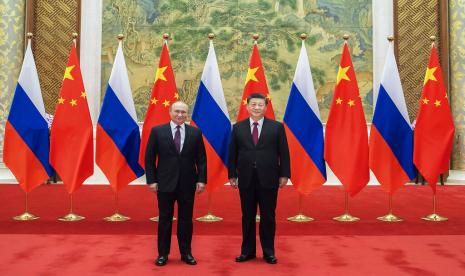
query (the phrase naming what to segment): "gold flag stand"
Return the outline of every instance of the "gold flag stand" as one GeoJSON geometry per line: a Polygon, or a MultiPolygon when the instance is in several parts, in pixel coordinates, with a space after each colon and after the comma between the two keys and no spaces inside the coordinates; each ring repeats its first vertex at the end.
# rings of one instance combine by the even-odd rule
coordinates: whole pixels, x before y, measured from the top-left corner
{"type": "Polygon", "coordinates": [[[404,220],[393,214],[392,209],[392,195],[390,192],[389,197],[389,213],[383,216],[377,218],[378,220],[388,222],[400,222],[404,220]]]}
{"type": "Polygon", "coordinates": [[[39,217],[32,214],[28,212],[28,192],[25,192],[25,211],[23,214],[13,217],[14,220],[22,221],[26,221],[39,219],[39,217]]]}
{"type": "Polygon", "coordinates": [[[298,210],[299,210],[297,215],[287,218],[287,220],[295,222],[309,222],[315,220],[311,217],[307,216],[303,214],[303,197],[304,197],[300,192],[299,194],[299,203],[298,210]]]}
{"type": "Polygon", "coordinates": [[[449,219],[446,217],[444,217],[436,213],[436,193],[434,193],[433,196],[433,213],[427,216],[421,218],[423,219],[423,220],[439,222],[443,221],[447,221],[449,219]]]}
{"type": "Polygon", "coordinates": [[[355,217],[350,214],[349,215],[348,200],[348,193],[349,192],[345,191],[345,213],[342,215],[333,218],[334,220],[342,222],[354,222],[360,220],[358,217],[355,217]]]}
{"type": "Polygon", "coordinates": [[[62,217],[58,218],[58,220],[63,221],[79,221],[85,219],[85,217],[78,215],[73,213],[73,195],[72,193],[68,196],[70,196],[70,210],[69,214],[66,215],[62,217]]]}
{"type": "Polygon", "coordinates": [[[207,214],[198,218],[196,218],[197,221],[204,222],[216,222],[221,221],[224,219],[215,215],[211,213],[212,205],[212,192],[209,192],[208,195],[208,209],[207,214]]]}
{"type": "Polygon", "coordinates": [[[260,222],[261,216],[260,218],[259,210],[257,214],[256,215],[256,219],[255,217],[256,222],[260,222]]]}
{"type": "Polygon", "coordinates": [[[114,222],[120,222],[130,220],[130,217],[125,216],[119,213],[119,204],[118,193],[119,192],[115,191],[115,213],[112,215],[104,218],[105,221],[114,222]]]}

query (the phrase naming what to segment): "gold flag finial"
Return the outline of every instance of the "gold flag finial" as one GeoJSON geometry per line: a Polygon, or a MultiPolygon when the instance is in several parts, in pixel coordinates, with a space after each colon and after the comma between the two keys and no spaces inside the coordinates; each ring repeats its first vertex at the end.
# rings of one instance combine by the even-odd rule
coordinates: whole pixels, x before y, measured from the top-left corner
{"type": "Polygon", "coordinates": [[[77,39],[78,37],[78,33],[75,32],[73,33],[72,34],[73,39],[77,39]]]}
{"type": "Polygon", "coordinates": [[[304,33],[300,34],[300,36],[301,40],[305,40],[307,38],[307,34],[305,33],[304,33]]]}
{"type": "Polygon", "coordinates": [[[387,40],[390,42],[394,41],[394,36],[391,35],[387,37],[387,40]]]}
{"type": "Polygon", "coordinates": [[[30,39],[34,38],[33,37],[33,33],[32,32],[28,32],[27,34],[27,38],[30,39]]]}
{"type": "Polygon", "coordinates": [[[348,34],[344,34],[343,37],[343,38],[346,42],[349,38],[349,35],[348,34]]]}
{"type": "Polygon", "coordinates": [[[434,36],[430,36],[430,40],[431,42],[435,42],[436,40],[436,36],[432,35],[434,36]]]}
{"type": "Polygon", "coordinates": [[[167,40],[171,37],[170,36],[168,33],[164,33],[163,35],[163,39],[166,40],[167,40]]]}
{"type": "Polygon", "coordinates": [[[254,33],[252,36],[255,41],[257,41],[259,38],[259,34],[258,33],[254,33]]]}
{"type": "Polygon", "coordinates": [[[215,34],[213,33],[209,33],[208,36],[209,40],[213,40],[215,38],[215,34]]]}
{"type": "Polygon", "coordinates": [[[121,41],[126,37],[124,35],[120,33],[120,34],[117,35],[117,39],[121,41]]]}

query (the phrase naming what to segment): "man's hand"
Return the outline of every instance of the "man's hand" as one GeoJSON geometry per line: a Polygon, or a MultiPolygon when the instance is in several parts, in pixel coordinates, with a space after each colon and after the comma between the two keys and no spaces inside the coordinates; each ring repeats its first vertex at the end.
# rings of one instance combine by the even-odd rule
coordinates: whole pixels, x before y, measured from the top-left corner
{"type": "Polygon", "coordinates": [[[196,191],[198,194],[202,193],[205,189],[205,184],[200,182],[197,182],[196,185],[196,191]]]}
{"type": "Polygon", "coordinates": [[[230,177],[229,182],[232,188],[237,189],[238,185],[237,180],[237,178],[231,178],[230,177]]]}
{"type": "Polygon", "coordinates": [[[158,183],[152,183],[154,184],[150,184],[148,185],[151,190],[156,193],[158,190],[158,183]]]}
{"type": "Polygon", "coordinates": [[[279,180],[279,187],[281,188],[285,187],[286,183],[287,185],[288,179],[287,177],[280,177],[279,180]]]}

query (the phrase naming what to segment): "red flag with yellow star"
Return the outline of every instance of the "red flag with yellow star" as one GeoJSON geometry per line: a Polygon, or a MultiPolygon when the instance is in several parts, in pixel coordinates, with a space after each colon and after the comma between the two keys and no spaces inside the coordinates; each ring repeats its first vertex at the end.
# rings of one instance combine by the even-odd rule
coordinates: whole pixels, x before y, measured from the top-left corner
{"type": "Polygon", "coordinates": [[[429,62],[425,75],[419,110],[414,131],[414,164],[436,193],[436,183],[440,174],[448,171],[454,133],[454,125],[447,94],[443,81],[443,77],[436,49],[433,43],[431,51],[429,62]]]}
{"type": "Polygon", "coordinates": [[[368,144],[367,127],[357,82],[347,43],[347,41],[345,41],[339,67],[335,89],[325,132],[325,145],[324,156],[326,161],[331,169],[341,182],[349,195],[353,196],[366,186],[369,180],[368,153],[368,144]]]}
{"type": "Polygon", "coordinates": [[[245,119],[249,117],[246,107],[247,103],[247,98],[250,94],[255,93],[261,93],[265,95],[268,100],[268,104],[265,116],[270,119],[275,119],[274,113],[271,101],[271,98],[268,89],[263,66],[261,60],[259,53],[257,44],[255,43],[253,46],[248,70],[247,74],[241,102],[238,113],[237,119],[236,121],[238,122],[245,119]]]}
{"type": "Polygon", "coordinates": [[[170,105],[181,98],[178,96],[175,79],[169,56],[167,41],[165,40],[161,53],[158,67],[155,74],[155,80],[152,89],[152,93],[149,101],[145,119],[143,125],[141,143],[139,155],[139,164],[145,168],[145,154],[147,142],[150,135],[151,129],[155,126],[168,123],[170,121],[169,110],[170,105]]]}
{"type": "Polygon", "coordinates": [[[69,194],[73,193],[82,185],[85,180],[93,174],[94,170],[93,147],[93,128],[80,68],[75,46],[73,42],[68,60],[51,128],[50,139],[50,163],[62,180],[69,194]]]}

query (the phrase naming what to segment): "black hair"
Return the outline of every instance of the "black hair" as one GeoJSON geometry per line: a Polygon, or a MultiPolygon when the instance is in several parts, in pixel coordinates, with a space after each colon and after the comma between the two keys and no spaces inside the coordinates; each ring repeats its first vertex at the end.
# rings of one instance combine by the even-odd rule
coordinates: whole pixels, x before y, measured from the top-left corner
{"type": "Polygon", "coordinates": [[[268,100],[266,96],[264,94],[260,93],[254,93],[250,94],[247,98],[247,105],[250,101],[250,100],[255,98],[258,99],[263,99],[265,101],[265,105],[269,104],[268,103],[268,100]]]}

